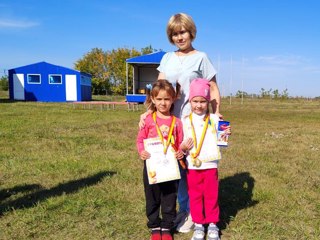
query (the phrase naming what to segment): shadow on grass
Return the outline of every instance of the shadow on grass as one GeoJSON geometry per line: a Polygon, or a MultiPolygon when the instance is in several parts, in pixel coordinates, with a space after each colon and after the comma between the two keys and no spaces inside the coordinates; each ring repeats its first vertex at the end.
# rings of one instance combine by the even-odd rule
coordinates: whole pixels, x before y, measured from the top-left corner
{"type": "Polygon", "coordinates": [[[252,199],[254,185],[255,179],[249,175],[251,174],[247,172],[242,173],[238,173],[233,176],[227,177],[220,180],[219,185],[219,196],[220,216],[220,220],[219,227],[221,230],[226,229],[227,226],[241,209],[246,209],[244,208],[252,207],[259,202],[252,199]]]}
{"type": "Polygon", "coordinates": [[[18,185],[12,188],[8,189],[0,189],[0,202],[6,199],[7,198],[11,197],[12,195],[16,195],[16,194],[25,192],[29,192],[42,189],[42,186],[38,184],[26,184],[24,185],[18,185]]]}
{"type": "Polygon", "coordinates": [[[1,99],[0,97],[0,104],[3,103],[14,103],[14,101],[9,99],[1,99]]]}
{"type": "Polygon", "coordinates": [[[104,177],[113,176],[116,172],[103,171],[88,177],[75,180],[60,184],[52,188],[48,189],[43,189],[41,185],[34,184],[30,185],[21,185],[14,187],[10,189],[5,189],[0,191],[0,217],[6,212],[11,211],[15,209],[29,208],[34,206],[38,203],[44,201],[49,198],[54,197],[60,196],[64,194],[71,194],[76,192],[83,188],[96,184],[101,181],[104,177]],[[1,204],[2,201],[10,196],[19,192],[26,192],[35,191],[11,201],[1,204]]]}

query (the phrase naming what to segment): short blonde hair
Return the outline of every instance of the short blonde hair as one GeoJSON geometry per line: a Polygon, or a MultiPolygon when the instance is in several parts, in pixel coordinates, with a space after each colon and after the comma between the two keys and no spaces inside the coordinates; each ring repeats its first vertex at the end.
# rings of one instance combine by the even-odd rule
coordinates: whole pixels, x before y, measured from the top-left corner
{"type": "Polygon", "coordinates": [[[196,35],[197,31],[196,26],[191,16],[188,15],[184,13],[179,13],[174,15],[169,19],[166,30],[167,32],[167,36],[169,40],[170,43],[174,44],[173,40],[172,39],[173,33],[181,30],[182,26],[183,27],[189,32],[191,40],[192,42],[196,37],[196,35]]]}

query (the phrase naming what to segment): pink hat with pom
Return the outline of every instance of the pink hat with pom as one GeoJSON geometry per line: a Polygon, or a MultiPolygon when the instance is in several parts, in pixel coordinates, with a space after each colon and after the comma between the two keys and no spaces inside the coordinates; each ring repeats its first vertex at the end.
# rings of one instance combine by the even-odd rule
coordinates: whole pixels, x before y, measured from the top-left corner
{"type": "Polygon", "coordinates": [[[189,100],[189,101],[193,100],[191,99],[198,96],[204,97],[207,101],[210,101],[210,85],[208,80],[207,79],[197,78],[192,81],[190,85],[189,100]]]}

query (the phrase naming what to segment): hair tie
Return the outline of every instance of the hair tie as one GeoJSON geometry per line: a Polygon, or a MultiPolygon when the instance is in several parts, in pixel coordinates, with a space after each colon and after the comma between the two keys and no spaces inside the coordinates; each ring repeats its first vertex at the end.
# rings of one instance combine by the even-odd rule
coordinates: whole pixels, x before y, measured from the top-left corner
{"type": "Polygon", "coordinates": [[[152,88],[152,84],[146,84],[146,89],[151,90],[152,88]]]}

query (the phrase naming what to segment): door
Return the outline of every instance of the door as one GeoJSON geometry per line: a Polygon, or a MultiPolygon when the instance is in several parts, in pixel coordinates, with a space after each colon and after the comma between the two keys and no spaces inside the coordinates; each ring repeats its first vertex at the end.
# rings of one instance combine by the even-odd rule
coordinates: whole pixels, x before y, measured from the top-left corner
{"type": "Polygon", "coordinates": [[[66,101],[77,101],[77,86],[76,75],[67,75],[65,76],[66,86],[66,101]]]}
{"type": "Polygon", "coordinates": [[[25,100],[24,82],[24,74],[13,74],[13,99],[16,100],[25,100]]]}

